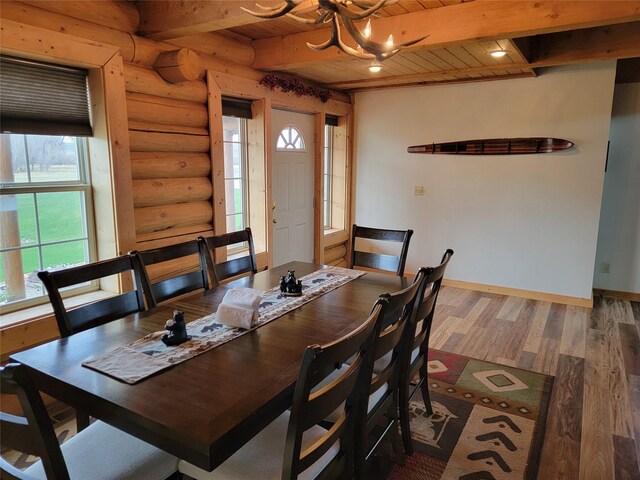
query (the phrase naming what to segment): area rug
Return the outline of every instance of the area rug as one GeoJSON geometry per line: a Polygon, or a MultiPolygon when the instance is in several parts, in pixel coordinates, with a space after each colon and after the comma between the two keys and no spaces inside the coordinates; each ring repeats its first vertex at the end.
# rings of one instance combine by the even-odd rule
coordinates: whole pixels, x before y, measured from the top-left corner
{"type": "Polygon", "coordinates": [[[536,478],[543,440],[548,406],[554,378],[546,375],[430,349],[428,368],[430,396],[434,413],[428,416],[419,391],[410,404],[411,428],[415,454],[405,459],[405,464],[394,466],[388,480],[426,479],[431,480],[484,480],[521,479],[532,480],[536,478]]]}

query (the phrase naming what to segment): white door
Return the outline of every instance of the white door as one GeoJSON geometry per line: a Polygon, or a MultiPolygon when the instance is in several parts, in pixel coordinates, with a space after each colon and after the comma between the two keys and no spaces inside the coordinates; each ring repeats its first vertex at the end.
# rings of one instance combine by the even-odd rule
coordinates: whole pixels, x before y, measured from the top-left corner
{"type": "Polygon", "coordinates": [[[314,232],[313,225],[314,147],[315,137],[314,116],[295,112],[272,109],[272,190],[274,206],[273,217],[273,265],[277,266],[292,261],[313,261],[313,250],[314,232]]]}

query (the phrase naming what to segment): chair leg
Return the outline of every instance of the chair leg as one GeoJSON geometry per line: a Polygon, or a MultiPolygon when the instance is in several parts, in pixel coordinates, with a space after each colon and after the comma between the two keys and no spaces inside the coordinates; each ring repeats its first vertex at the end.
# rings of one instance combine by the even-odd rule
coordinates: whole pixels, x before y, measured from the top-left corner
{"type": "Polygon", "coordinates": [[[400,393],[399,414],[403,445],[406,455],[413,455],[413,446],[410,429],[409,408],[409,384],[401,386],[400,393]]]}
{"type": "Polygon", "coordinates": [[[424,362],[420,367],[421,386],[420,386],[427,414],[432,415],[433,413],[429,392],[429,382],[427,370],[427,364],[428,360],[427,355],[425,355],[424,362]]]}
{"type": "Polygon", "coordinates": [[[357,425],[356,428],[354,446],[354,478],[358,480],[363,480],[367,479],[367,468],[366,470],[367,463],[366,459],[367,449],[366,445],[367,433],[366,425],[357,425]]]}
{"type": "Polygon", "coordinates": [[[390,439],[392,446],[394,457],[394,463],[399,464],[404,464],[404,456],[403,443],[400,436],[399,427],[398,423],[396,418],[393,423],[390,433],[390,439]]]}
{"type": "Polygon", "coordinates": [[[77,432],[79,432],[89,426],[90,422],[90,416],[85,412],[81,410],[76,410],[76,418],[77,432]]]}
{"type": "Polygon", "coordinates": [[[388,419],[391,423],[391,427],[389,433],[395,459],[394,460],[395,463],[400,464],[404,463],[403,448],[399,430],[398,413],[398,390],[394,394],[394,400],[388,412],[388,419]]]}
{"type": "Polygon", "coordinates": [[[425,380],[421,386],[421,390],[427,414],[429,415],[433,415],[433,411],[429,393],[428,383],[428,379],[425,378],[425,380]]]}

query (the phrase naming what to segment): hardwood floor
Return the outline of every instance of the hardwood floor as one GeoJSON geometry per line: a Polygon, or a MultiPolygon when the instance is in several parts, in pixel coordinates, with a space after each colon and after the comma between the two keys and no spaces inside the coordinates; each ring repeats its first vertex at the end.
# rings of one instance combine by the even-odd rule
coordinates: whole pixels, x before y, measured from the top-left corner
{"type": "Polygon", "coordinates": [[[640,456],[640,303],[605,297],[596,297],[592,309],[447,287],[443,287],[440,294],[430,341],[431,347],[479,359],[491,361],[556,376],[551,399],[538,479],[640,479],[638,463],[640,456]]]}

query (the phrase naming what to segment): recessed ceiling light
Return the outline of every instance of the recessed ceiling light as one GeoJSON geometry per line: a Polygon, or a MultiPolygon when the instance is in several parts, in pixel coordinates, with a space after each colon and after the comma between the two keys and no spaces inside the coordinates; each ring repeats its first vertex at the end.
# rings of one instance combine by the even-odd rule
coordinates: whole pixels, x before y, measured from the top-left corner
{"type": "Polygon", "coordinates": [[[381,71],[382,67],[380,63],[376,61],[375,61],[371,63],[368,68],[371,73],[377,73],[381,71]]]}
{"type": "Polygon", "coordinates": [[[500,58],[505,56],[506,54],[507,56],[507,52],[503,50],[497,50],[499,51],[494,51],[489,54],[495,58],[500,58]]]}

